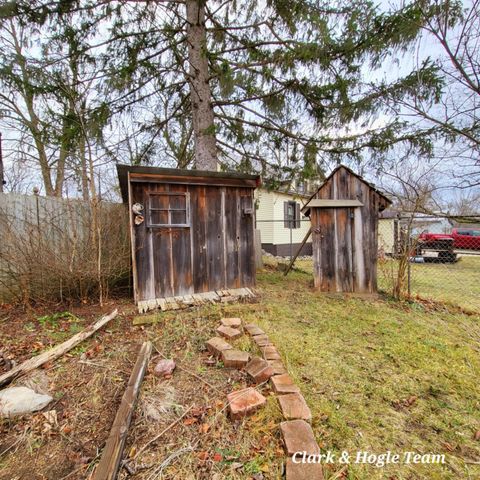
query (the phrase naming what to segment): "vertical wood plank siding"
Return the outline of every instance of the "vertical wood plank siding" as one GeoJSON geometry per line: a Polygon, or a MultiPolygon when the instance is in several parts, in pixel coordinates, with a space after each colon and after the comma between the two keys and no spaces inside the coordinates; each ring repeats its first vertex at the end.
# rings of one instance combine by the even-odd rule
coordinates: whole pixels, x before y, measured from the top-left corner
{"type": "MultiPolygon", "coordinates": [[[[133,236],[135,259],[137,270],[137,301],[185,295],[223,289],[249,287],[255,285],[253,188],[245,188],[233,186],[170,184],[166,181],[158,182],[139,182],[131,181],[131,204],[140,203],[144,206],[145,220],[140,226],[133,225],[133,236]],[[179,192],[187,194],[190,210],[189,227],[148,227],[148,194],[160,192],[179,192]]],[[[175,208],[175,197],[172,197],[170,206],[175,208]]]]}
{"type": "Polygon", "coordinates": [[[377,291],[378,212],[389,202],[368,184],[345,168],[339,168],[316,193],[315,198],[322,199],[351,199],[358,200],[364,205],[360,207],[323,208],[312,207],[310,211],[312,230],[314,265],[314,286],[322,291],[372,293],[377,291]]]}
{"type": "Polygon", "coordinates": [[[232,288],[239,288],[240,282],[239,249],[240,237],[239,238],[240,224],[240,202],[238,189],[234,188],[226,189],[225,199],[226,241],[226,253],[227,265],[226,270],[227,284],[232,288]]]}

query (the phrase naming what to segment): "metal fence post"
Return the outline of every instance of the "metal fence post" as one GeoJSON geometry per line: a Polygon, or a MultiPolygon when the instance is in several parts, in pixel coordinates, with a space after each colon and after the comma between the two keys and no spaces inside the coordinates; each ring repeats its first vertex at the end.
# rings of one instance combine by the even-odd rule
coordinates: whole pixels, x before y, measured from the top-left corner
{"type": "Polygon", "coordinates": [[[292,235],[292,221],[289,222],[290,232],[290,261],[292,260],[293,256],[293,252],[292,235]]]}

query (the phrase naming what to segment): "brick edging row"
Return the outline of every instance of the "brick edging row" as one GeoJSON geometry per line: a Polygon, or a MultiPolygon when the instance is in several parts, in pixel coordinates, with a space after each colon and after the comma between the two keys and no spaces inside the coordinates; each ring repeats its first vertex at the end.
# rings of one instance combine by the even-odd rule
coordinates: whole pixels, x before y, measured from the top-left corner
{"type": "MultiPolygon", "coordinates": [[[[304,452],[308,455],[318,455],[320,451],[310,424],[312,417],[311,412],[300,390],[288,373],[279,353],[264,331],[254,324],[247,324],[244,328],[260,351],[263,358],[257,356],[250,359],[250,353],[234,349],[225,339],[234,340],[242,336],[242,322],[240,318],[221,318],[221,324],[217,329],[217,333],[221,336],[210,339],[206,344],[208,349],[213,355],[222,358],[225,367],[231,368],[244,369],[249,377],[257,386],[269,381],[272,389],[276,396],[285,421],[280,423],[280,428],[287,457],[286,466],[286,480],[323,480],[321,465],[317,463],[295,463],[291,457],[297,452],[304,452]]],[[[231,392],[227,397],[229,412],[231,420],[237,420],[253,413],[266,403],[266,398],[256,389],[252,387],[231,392]]]]}

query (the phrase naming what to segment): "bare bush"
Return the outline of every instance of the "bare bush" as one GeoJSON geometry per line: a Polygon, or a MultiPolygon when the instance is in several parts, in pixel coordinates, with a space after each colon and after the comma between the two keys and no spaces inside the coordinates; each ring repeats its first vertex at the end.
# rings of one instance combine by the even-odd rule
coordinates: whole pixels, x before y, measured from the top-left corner
{"type": "Polygon", "coordinates": [[[0,299],[21,301],[25,303],[44,301],[84,300],[88,297],[98,296],[101,303],[111,290],[128,280],[130,271],[130,257],[127,214],[123,205],[98,202],[85,202],[77,200],[63,200],[43,197],[2,194],[0,198],[0,299]]]}

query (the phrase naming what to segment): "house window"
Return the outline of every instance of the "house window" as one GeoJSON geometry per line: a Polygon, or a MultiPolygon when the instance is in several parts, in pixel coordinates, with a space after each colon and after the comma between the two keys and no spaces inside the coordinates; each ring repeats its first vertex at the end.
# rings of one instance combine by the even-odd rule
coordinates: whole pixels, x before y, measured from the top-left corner
{"type": "Polygon", "coordinates": [[[294,201],[284,202],[284,228],[300,228],[300,204],[294,201]]]}
{"type": "Polygon", "coordinates": [[[160,193],[150,193],[148,203],[148,227],[187,227],[190,225],[189,210],[189,194],[181,192],[162,192],[160,193]]]}

